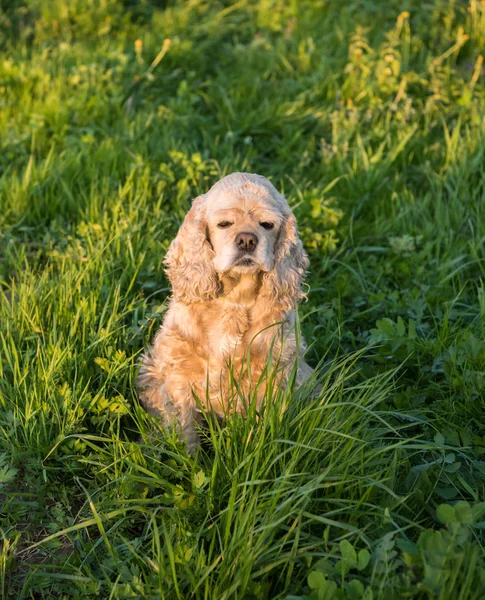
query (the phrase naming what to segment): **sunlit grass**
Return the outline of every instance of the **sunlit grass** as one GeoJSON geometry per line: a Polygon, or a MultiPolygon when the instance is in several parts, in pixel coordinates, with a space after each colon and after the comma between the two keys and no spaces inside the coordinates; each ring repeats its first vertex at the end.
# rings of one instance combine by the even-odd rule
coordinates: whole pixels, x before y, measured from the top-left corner
{"type": "Polygon", "coordinates": [[[455,599],[482,599],[485,594],[484,538],[485,486],[485,341],[484,86],[485,10],[482,2],[363,2],[251,0],[232,3],[127,1],[79,2],[15,1],[0,8],[0,591],[2,598],[170,598],[455,599]],[[259,415],[248,397],[248,418],[229,415],[222,423],[208,416],[201,450],[190,458],[175,432],[166,432],[139,407],[134,384],[138,358],[162,320],[170,290],[162,269],[163,256],[193,198],[226,173],[238,170],[262,173],[289,197],[311,260],[309,301],[300,307],[301,329],[309,345],[307,360],[317,367],[315,379],[300,389],[268,385],[268,398],[259,415]]]}

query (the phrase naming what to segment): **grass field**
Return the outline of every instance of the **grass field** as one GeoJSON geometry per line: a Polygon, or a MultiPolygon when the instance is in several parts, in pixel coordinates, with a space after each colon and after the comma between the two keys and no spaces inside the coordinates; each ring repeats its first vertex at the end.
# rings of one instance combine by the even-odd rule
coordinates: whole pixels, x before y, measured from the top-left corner
{"type": "Polygon", "coordinates": [[[285,599],[484,599],[485,593],[485,89],[484,80],[485,2],[477,0],[240,0],[236,2],[129,0],[1,0],[0,21],[0,598],[285,599]],[[315,398],[311,388],[276,390],[259,418],[230,419],[223,429],[208,429],[203,452],[191,459],[174,435],[164,436],[138,405],[134,386],[138,356],[160,324],[170,291],[160,262],[193,198],[226,173],[239,170],[262,173],[286,194],[298,218],[302,238],[311,260],[309,301],[300,308],[301,325],[322,389],[315,398]]]}

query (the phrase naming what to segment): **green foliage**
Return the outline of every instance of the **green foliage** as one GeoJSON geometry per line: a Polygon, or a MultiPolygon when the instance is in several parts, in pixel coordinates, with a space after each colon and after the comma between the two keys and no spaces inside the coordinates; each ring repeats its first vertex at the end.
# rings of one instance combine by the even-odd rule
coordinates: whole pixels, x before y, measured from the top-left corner
{"type": "Polygon", "coordinates": [[[305,600],[338,598],[352,600],[373,599],[377,592],[365,584],[373,581],[379,573],[390,571],[392,575],[392,586],[388,586],[386,598],[418,597],[445,598],[468,597],[480,598],[485,588],[485,567],[480,549],[471,541],[474,531],[482,528],[485,502],[475,503],[472,507],[468,502],[460,501],[454,505],[442,504],[436,508],[436,518],[447,528],[438,530],[429,528],[421,532],[415,544],[403,536],[396,536],[394,532],[387,534],[374,545],[372,554],[365,547],[358,552],[346,538],[340,542],[341,559],[336,561],[332,555],[316,562],[308,576],[309,595],[290,598],[305,600]],[[467,577],[460,578],[460,572],[464,568],[467,577]]]}
{"type": "Polygon", "coordinates": [[[127,0],[17,0],[0,3],[0,589],[1,598],[255,598],[479,600],[485,597],[485,261],[484,88],[485,6],[477,0],[388,1],[284,0],[201,1],[127,0]],[[188,457],[173,431],[167,434],[139,408],[134,387],[138,358],[162,320],[170,288],[161,267],[164,254],[193,198],[222,176],[237,169],[262,173],[287,195],[298,219],[300,232],[311,259],[309,301],[300,308],[301,328],[309,344],[308,360],[317,367],[317,378],[302,390],[268,388],[268,403],[259,415],[252,405],[248,418],[231,417],[222,425],[209,418],[203,447],[197,458],[188,457]]]}

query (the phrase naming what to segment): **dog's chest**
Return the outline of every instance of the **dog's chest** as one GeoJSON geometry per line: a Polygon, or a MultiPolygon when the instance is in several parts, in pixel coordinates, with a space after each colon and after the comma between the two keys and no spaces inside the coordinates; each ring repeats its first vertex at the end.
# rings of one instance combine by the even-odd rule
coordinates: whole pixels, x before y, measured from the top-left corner
{"type": "Polygon", "coordinates": [[[230,363],[237,365],[247,361],[249,356],[251,361],[264,359],[268,356],[271,347],[275,344],[279,347],[279,333],[281,329],[281,323],[285,318],[284,314],[277,313],[263,309],[257,304],[251,306],[240,304],[225,303],[212,315],[207,315],[208,319],[207,326],[208,353],[210,362],[230,363]]]}
{"type": "Polygon", "coordinates": [[[251,310],[247,306],[227,303],[223,307],[218,316],[211,324],[211,345],[210,354],[218,356],[222,356],[226,359],[232,360],[238,355],[244,354],[247,350],[246,335],[251,328],[252,320],[251,310]]]}

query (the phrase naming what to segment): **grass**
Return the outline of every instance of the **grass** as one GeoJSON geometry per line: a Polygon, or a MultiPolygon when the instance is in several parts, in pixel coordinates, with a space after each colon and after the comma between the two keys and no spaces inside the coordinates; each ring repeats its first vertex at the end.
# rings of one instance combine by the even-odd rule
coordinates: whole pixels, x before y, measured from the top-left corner
{"type": "Polygon", "coordinates": [[[235,2],[128,0],[14,0],[0,4],[0,598],[335,599],[480,599],[485,597],[485,174],[485,92],[482,55],[485,49],[485,4],[477,0],[325,1],[242,0],[235,2]],[[161,322],[170,290],[160,262],[192,199],[229,171],[255,171],[269,177],[292,203],[311,262],[309,301],[300,308],[301,328],[310,346],[307,360],[317,367],[317,379],[302,389],[270,390],[262,415],[210,424],[202,452],[189,458],[174,434],[164,435],[138,405],[134,386],[137,358],[161,322]]]}

